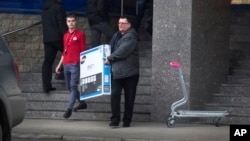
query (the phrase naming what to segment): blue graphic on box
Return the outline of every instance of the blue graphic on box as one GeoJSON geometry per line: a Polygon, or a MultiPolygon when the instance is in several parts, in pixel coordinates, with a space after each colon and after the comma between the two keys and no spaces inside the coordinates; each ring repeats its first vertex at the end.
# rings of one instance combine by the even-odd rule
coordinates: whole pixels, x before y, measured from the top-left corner
{"type": "Polygon", "coordinates": [[[100,46],[90,49],[81,53],[80,56],[80,89],[81,87],[80,96],[80,100],[83,100],[103,95],[109,95],[111,92],[111,83],[110,66],[103,63],[106,61],[103,59],[110,55],[110,46],[108,45],[100,45],[100,46]]]}

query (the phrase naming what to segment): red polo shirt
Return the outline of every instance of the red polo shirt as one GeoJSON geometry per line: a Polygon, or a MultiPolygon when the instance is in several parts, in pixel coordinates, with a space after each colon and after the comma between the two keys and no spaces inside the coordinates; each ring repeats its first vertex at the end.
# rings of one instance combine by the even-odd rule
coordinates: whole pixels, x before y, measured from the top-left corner
{"type": "Polygon", "coordinates": [[[81,52],[86,50],[86,38],[85,33],[81,31],[76,29],[74,32],[70,33],[69,31],[64,34],[64,50],[63,54],[64,58],[63,60],[63,64],[79,64],[80,62],[80,54],[81,52]]]}

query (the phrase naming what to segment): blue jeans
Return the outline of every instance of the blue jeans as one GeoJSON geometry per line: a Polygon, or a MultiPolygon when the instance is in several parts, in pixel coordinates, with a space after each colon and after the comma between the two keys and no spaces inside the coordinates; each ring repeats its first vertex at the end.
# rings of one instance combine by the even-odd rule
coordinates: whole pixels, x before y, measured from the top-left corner
{"type": "Polygon", "coordinates": [[[67,109],[68,109],[72,110],[74,105],[75,101],[78,100],[80,104],[80,97],[78,87],[80,76],[80,65],[78,64],[65,64],[67,65],[63,65],[64,69],[64,73],[66,85],[67,88],[70,92],[70,97],[67,109]]]}

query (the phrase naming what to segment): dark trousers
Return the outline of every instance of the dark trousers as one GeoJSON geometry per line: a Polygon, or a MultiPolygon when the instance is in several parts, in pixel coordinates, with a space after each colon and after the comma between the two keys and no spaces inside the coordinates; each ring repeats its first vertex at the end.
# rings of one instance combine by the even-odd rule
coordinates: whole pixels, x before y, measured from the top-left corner
{"type": "Polygon", "coordinates": [[[143,18],[144,12],[146,8],[146,0],[137,0],[136,2],[137,6],[136,4],[137,8],[137,12],[138,10],[135,21],[133,25],[133,26],[138,33],[139,27],[140,27],[142,18],[143,18]]]}
{"type": "Polygon", "coordinates": [[[115,30],[111,27],[112,26],[108,24],[110,23],[105,22],[101,22],[98,24],[90,26],[91,28],[91,38],[92,48],[98,46],[102,44],[101,41],[102,32],[107,38],[108,42],[109,42],[109,41],[112,37],[115,32],[115,30]]]}
{"type": "Polygon", "coordinates": [[[113,79],[112,77],[111,84],[111,110],[112,114],[111,118],[111,122],[119,123],[120,121],[120,116],[121,112],[120,107],[121,98],[122,88],[124,91],[124,97],[125,97],[123,121],[125,123],[130,123],[132,120],[134,103],[136,94],[136,90],[139,78],[139,75],[134,75],[136,76],[133,76],[121,79],[113,79]]]}
{"type": "MultiPolygon", "coordinates": [[[[52,82],[51,84],[52,78],[52,69],[54,61],[56,57],[58,51],[62,52],[63,50],[63,41],[56,41],[52,42],[44,43],[44,53],[45,53],[44,57],[44,61],[42,67],[42,77],[43,85],[43,89],[47,89],[52,87],[52,82]]],[[[63,72],[62,73],[63,75],[63,72]]]]}

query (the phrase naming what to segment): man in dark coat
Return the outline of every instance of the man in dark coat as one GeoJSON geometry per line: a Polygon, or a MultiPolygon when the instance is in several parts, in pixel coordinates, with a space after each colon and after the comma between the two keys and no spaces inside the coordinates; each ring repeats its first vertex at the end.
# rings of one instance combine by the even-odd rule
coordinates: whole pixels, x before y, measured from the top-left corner
{"type": "Polygon", "coordinates": [[[92,47],[95,47],[101,44],[101,37],[102,33],[110,40],[113,35],[115,32],[114,30],[109,23],[109,17],[107,7],[108,1],[106,0],[88,0],[88,4],[87,13],[89,25],[91,29],[91,37],[92,47]]]}
{"type": "Polygon", "coordinates": [[[136,94],[137,85],[139,80],[139,59],[137,39],[137,34],[136,30],[132,26],[132,20],[125,16],[124,16],[119,19],[118,26],[119,31],[114,34],[110,42],[111,48],[111,55],[106,58],[106,64],[111,64],[111,111],[112,113],[110,127],[118,127],[121,119],[121,102],[122,90],[124,90],[124,106],[123,123],[122,127],[130,127],[130,123],[132,122],[133,111],[136,94]]]}
{"type": "Polygon", "coordinates": [[[63,36],[66,31],[67,31],[66,18],[66,13],[64,7],[61,3],[60,0],[47,0],[43,3],[42,10],[42,18],[43,34],[43,38],[45,57],[42,68],[43,91],[48,94],[50,92],[48,91],[56,90],[56,88],[52,86],[52,82],[51,84],[52,78],[52,67],[58,51],[62,52],[63,50],[63,36]]]}

